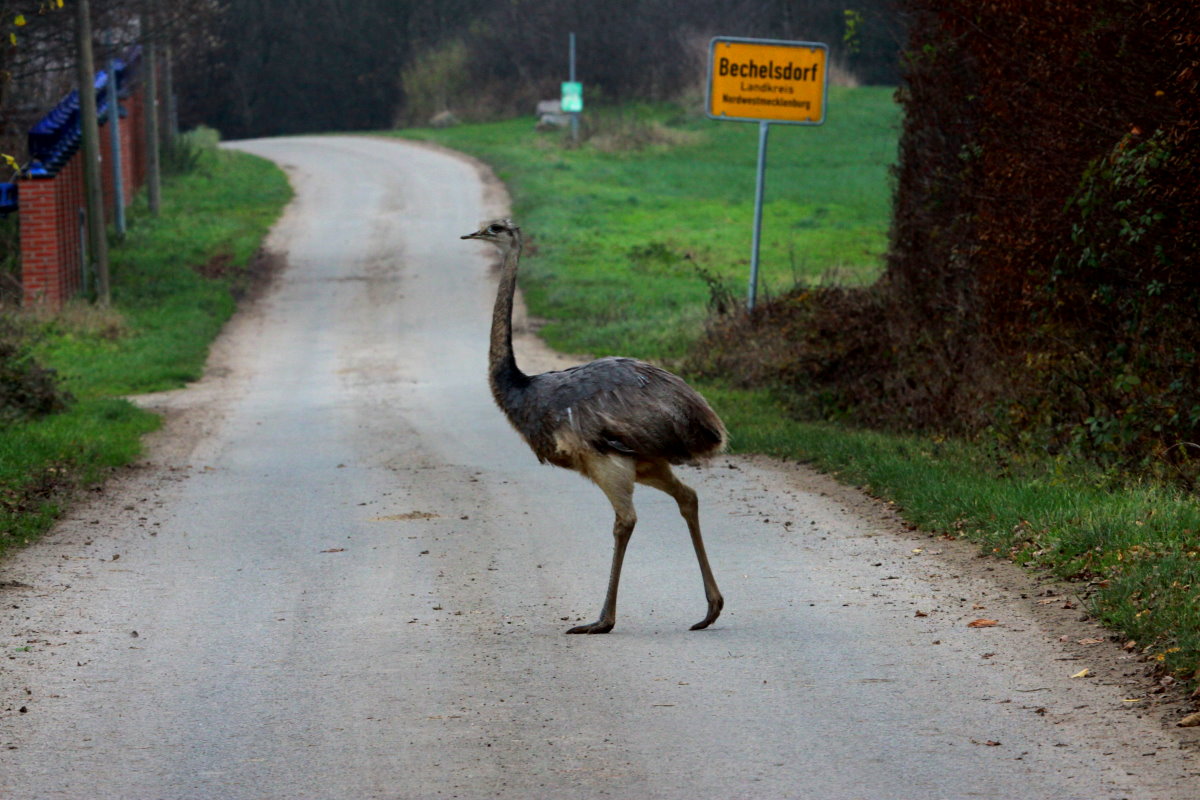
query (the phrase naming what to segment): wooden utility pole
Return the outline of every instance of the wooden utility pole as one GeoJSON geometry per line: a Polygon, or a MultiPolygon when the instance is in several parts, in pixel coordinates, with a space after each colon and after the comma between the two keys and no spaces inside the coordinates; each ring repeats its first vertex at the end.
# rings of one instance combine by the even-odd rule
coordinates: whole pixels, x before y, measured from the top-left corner
{"type": "Polygon", "coordinates": [[[99,140],[89,0],[77,0],[75,36],[80,103],[80,120],[85,162],[84,166],[89,250],[95,267],[97,282],[97,302],[103,306],[108,306],[111,300],[106,228],[101,177],[99,140]]]}
{"type": "Polygon", "coordinates": [[[158,60],[156,40],[158,33],[153,24],[155,20],[155,0],[146,0],[141,16],[141,26],[144,43],[143,60],[145,87],[145,101],[146,151],[148,207],[151,214],[157,216],[159,212],[161,201],[159,126],[158,119],[158,82],[157,78],[158,60]]]}

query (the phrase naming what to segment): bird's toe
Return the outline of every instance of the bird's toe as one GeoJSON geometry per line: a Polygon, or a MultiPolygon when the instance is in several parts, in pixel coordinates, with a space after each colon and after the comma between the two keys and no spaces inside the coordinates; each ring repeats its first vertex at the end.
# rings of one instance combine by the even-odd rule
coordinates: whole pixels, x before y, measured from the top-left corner
{"type": "Polygon", "coordinates": [[[706,628],[714,622],[719,616],[723,608],[723,598],[718,595],[710,601],[707,615],[702,621],[691,626],[690,630],[701,630],[706,628]]]}
{"type": "Polygon", "coordinates": [[[614,627],[614,623],[601,620],[596,621],[596,622],[571,628],[565,633],[572,634],[601,634],[608,633],[614,627]]]}

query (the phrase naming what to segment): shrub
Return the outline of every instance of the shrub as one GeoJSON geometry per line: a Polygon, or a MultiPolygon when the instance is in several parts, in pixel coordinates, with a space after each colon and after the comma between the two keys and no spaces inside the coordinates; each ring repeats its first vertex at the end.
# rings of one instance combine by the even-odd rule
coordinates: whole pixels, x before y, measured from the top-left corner
{"type": "Polygon", "coordinates": [[[426,51],[414,59],[402,70],[400,82],[405,96],[405,117],[414,124],[425,125],[438,113],[452,110],[452,106],[464,100],[463,94],[468,87],[468,53],[464,44],[457,39],[426,51]]]}
{"type": "Polygon", "coordinates": [[[56,372],[41,365],[33,356],[31,350],[31,338],[28,328],[9,315],[0,315],[0,425],[64,410],[72,400],[70,394],[59,388],[56,372]]]}

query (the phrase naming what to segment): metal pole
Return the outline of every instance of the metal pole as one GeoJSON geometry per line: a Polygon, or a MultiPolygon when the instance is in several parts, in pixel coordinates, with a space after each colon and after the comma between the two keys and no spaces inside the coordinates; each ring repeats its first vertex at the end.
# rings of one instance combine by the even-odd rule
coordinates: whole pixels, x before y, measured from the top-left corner
{"type": "MultiPolygon", "coordinates": [[[[574,31],[569,34],[569,81],[576,82],[576,37],[574,31]]],[[[570,116],[571,136],[573,143],[578,142],[579,116],[579,112],[572,112],[570,116]]]]}
{"type": "Polygon", "coordinates": [[[751,268],[748,291],[747,310],[753,311],[756,299],[758,281],[760,238],[765,178],[765,170],[769,127],[769,123],[765,121],[760,121],[759,130],[759,146],[757,168],[755,203],[752,244],[751,268]]]}
{"type": "Polygon", "coordinates": [[[119,96],[117,82],[116,63],[114,58],[110,57],[108,63],[108,123],[110,134],[114,195],[114,220],[117,236],[123,238],[126,232],[126,224],[120,131],[119,96]]]}

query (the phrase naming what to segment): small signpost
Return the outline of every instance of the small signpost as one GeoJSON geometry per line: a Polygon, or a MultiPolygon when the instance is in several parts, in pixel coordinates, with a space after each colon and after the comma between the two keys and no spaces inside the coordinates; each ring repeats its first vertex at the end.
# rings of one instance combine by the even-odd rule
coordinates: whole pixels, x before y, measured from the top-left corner
{"type": "Polygon", "coordinates": [[[565,113],[580,113],[583,109],[582,83],[573,81],[568,81],[561,84],[561,110],[565,113]]]}
{"type": "Polygon", "coordinates": [[[827,45],[820,43],[722,37],[715,37],[710,44],[706,106],[707,115],[712,119],[759,122],[759,144],[751,264],[747,308],[753,310],[757,294],[759,250],[768,133],[770,124],[820,125],[824,123],[827,80],[827,45]]]}
{"type": "Polygon", "coordinates": [[[571,138],[573,143],[578,143],[579,117],[583,109],[583,90],[582,83],[576,80],[576,35],[572,31],[569,35],[569,80],[561,83],[561,110],[570,115],[571,138]]]}

